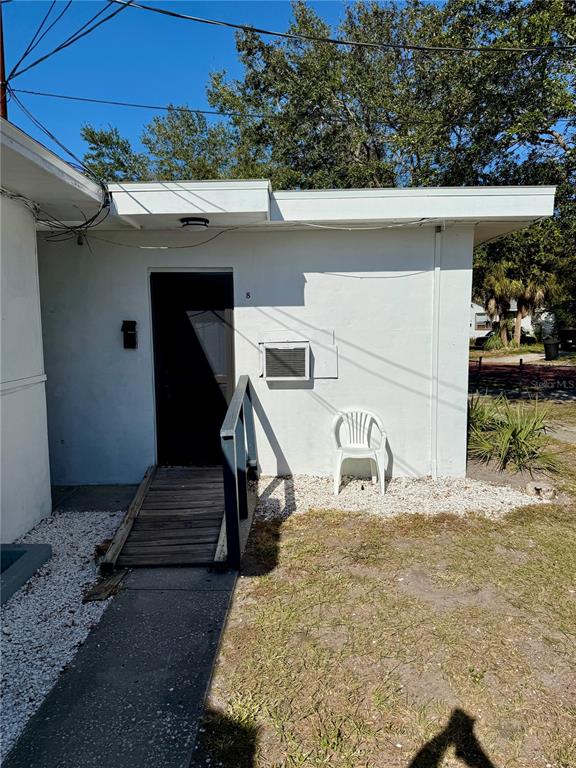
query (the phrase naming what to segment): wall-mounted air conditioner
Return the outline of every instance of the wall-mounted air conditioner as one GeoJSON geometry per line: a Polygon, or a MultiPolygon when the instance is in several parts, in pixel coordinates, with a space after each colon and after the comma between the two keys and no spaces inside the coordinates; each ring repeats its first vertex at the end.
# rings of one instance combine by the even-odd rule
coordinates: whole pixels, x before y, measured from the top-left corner
{"type": "Polygon", "coordinates": [[[262,353],[262,375],[268,381],[304,381],[310,379],[310,342],[265,342],[260,345],[262,353]]]}

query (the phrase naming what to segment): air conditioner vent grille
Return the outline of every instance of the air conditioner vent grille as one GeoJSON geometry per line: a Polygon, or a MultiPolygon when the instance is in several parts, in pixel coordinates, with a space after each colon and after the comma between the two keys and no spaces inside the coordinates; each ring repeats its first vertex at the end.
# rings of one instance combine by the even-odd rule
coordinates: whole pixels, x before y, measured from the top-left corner
{"type": "Polygon", "coordinates": [[[310,376],[310,348],[308,342],[268,342],[262,344],[263,358],[263,372],[264,378],[271,381],[308,380],[310,376]]]}
{"type": "Polygon", "coordinates": [[[307,378],[306,367],[307,350],[303,347],[294,349],[284,349],[282,348],[266,347],[266,372],[267,378],[307,378]]]}

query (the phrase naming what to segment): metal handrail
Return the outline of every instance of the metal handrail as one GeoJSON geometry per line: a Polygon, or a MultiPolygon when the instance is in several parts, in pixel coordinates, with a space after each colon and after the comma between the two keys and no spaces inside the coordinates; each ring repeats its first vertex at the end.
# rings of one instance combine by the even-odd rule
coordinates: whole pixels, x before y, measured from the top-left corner
{"type": "Polygon", "coordinates": [[[227,558],[228,565],[235,570],[240,570],[241,554],[240,520],[248,518],[248,494],[247,473],[248,467],[257,469],[257,458],[251,385],[249,375],[241,375],[239,379],[220,431],[223,465],[227,558]]]}

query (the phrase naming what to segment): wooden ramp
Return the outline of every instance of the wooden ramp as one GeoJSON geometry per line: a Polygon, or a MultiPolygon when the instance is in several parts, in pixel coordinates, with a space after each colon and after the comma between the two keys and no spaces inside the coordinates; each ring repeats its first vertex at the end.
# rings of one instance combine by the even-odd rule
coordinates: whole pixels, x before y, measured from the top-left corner
{"type": "Polygon", "coordinates": [[[224,515],[224,495],[223,474],[221,466],[204,467],[153,467],[149,469],[109,549],[102,565],[104,570],[143,566],[178,566],[205,565],[213,562],[217,547],[224,515]]]}

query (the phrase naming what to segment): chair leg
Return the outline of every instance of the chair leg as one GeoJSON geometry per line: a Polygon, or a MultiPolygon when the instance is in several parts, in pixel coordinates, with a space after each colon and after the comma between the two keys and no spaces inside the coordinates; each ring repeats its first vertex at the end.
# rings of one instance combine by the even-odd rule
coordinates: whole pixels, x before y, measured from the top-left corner
{"type": "Polygon", "coordinates": [[[376,484],[379,475],[378,470],[378,464],[376,460],[374,459],[370,459],[371,475],[371,481],[373,485],[376,484]]]}
{"type": "Polygon", "coordinates": [[[334,495],[339,495],[340,484],[341,480],[342,454],[338,453],[335,460],[334,479],[334,495]]]}
{"type": "Polygon", "coordinates": [[[377,456],[377,460],[378,472],[380,483],[380,491],[383,496],[385,493],[385,457],[381,452],[377,456]]]}

